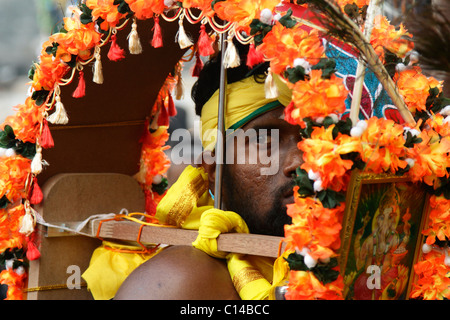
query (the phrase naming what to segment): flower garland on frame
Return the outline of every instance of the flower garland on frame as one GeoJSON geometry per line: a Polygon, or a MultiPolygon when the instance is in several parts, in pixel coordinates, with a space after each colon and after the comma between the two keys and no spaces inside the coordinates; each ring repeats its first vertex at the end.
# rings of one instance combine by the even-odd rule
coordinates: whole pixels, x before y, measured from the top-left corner
{"type": "MultiPolygon", "coordinates": [[[[0,275],[0,283],[9,284],[8,299],[22,299],[26,275],[26,261],[38,258],[33,241],[36,218],[31,205],[43,201],[36,177],[46,164],[40,151],[54,146],[47,123],[65,124],[69,121],[60,97],[60,87],[72,82],[78,71],[78,85],[73,97],[85,96],[83,67],[90,63],[94,65],[94,82],[101,84],[103,80],[100,50],[109,43],[108,59],[115,61],[125,58],[125,51],[116,43],[116,35],[129,20],[133,23],[129,39],[130,54],[143,52],[137,31],[137,20],[154,19],[152,47],[164,46],[158,18],[179,22],[178,42],[183,49],[194,45],[184,30],[185,21],[210,25],[215,33],[229,32],[226,65],[230,67],[238,64],[231,39],[235,37],[241,42],[250,44],[248,66],[267,60],[271,62],[266,84],[267,96],[276,96],[272,76],[277,75],[293,89],[292,102],[285,109],[285,120],[300,125],[304,139],[298,146],[305,153],[305,163],[296,171],[295,203],[288,206],[288,213],[293,219],[292,225],[286,226],[286,241],[289,249],[296,251],[288,259],[291,270],[287,299],[341,299],[344,283],[337,267],[336,257],[339,249],[346,188],[353,168],[362,168],[375,173],[387,172],[408,175],[413,181],[424,182],[432,195],[428,223],[423,232],[426,237],[422,260],[414,267],[418,277],[411,298],[437,299],[450,298],[448,272],[450,263],[447,252],[450,222],[448,216],[450,199],[449,188],[450,117],[449,100],[442,95],[440,82],[422,74],[404,28],[396,29],[384,18],[377,19],[369,42],[393,79],[416,123],[406,123],[372,117],[354,124],[348,119],[339,119],[348,92],[335,72],[335,61],[325,56],[322,40],[324,28],[313,28],[292,16],[292,11],[278,12],[279,1],[267,0],[186,1],[156,0],[87,0],[75,9],[72,17],[64,19],[63,29],[45,41],[39,60],[30,71],[32,95],[21,105],[17,106],[17,113],[2,124],[0,134],[0,172],[2,176],[0,194],[0,261],[8,267],[0,275]],[[202,12],[196,17],[193,13],[196,8],[202,12]],[[217,24],[216,17],[226,22],[217,24]]],[[[174,105],[170,93],[176,80],[169,77],[161,91],[151,113],[142,147],[141,170],[137,176],[147,192],[147,211],[152,212],[164,191],[164,176],[168,163],[163,154],[167,137],[166,120],[174,105]]],[[[296,1],[296,6],[313,8],[322,4],[338,4],[344,13],[357,21],[370,1],[366,0],[324,1],[296,1]]],[[[196,55],[210,55],[213,36],[201,28],[196,55]]]]}

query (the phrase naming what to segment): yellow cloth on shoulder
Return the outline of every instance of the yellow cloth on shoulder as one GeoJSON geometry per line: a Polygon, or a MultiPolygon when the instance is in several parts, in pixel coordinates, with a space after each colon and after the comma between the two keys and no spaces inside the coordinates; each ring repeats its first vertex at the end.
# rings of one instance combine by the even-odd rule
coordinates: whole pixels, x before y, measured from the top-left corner
{"type": "Polygon", "coordinates": [[[143,248],[139,246],[121,244],[109,241],[103,241],[101,246],[94,250],[89,267],[82,275],[88,285],[88,289],[96,300],[110,300],[114,297],[118,289],[123,282],[134,269],[161,251],[163,249],[158,249],[151,253],[139,253],[143,248]]]}

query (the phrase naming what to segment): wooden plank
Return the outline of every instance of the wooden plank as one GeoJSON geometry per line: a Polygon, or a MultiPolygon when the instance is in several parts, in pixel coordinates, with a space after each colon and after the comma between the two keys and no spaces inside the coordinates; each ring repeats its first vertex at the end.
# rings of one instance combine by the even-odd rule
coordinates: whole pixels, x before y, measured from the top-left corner
{"type": "MultiPolygon", "coordinates": [[[[272,257],[277,257],[279,252],[279,248],[282,243],[283,238],[279,237],[251,234],[235,233],[219,234],[218,241],[218,250],[221,251],[272,257]]],[[[198,237],[198,231],[166,227],[149,226],[143,225],[140,240],[144,244],[156,244],[179,245],[191,246],[193,241],[198,237]]],[[[130,241],[136,241],[142,224],[128,221],[107,221],[103,222],[99,233],[99,237],[116,239],[130,241]]],[[[95,220],[92,227],[93,233],[97,232],[100,221],[95,220]]]]}
{"type": "MultiPolygon", "coordinates": [[[[194,230],[188,230],[170,227],[143,225],[139,223],[131,221],[116,221],[115,220],[102,222],[98,237],[105,239],[113,239],[127,241],[138,241],[139,231],[142,227],[140,239],[141,243],[146,245],[153,244],[180,245],[191,246],[193,241],[198,237],[198,231],[194,230]]],[[[280,250],[284,250],[285,244],[282,237],[268,236],[264,235],[237,233],[227,233],[219,235],[218,240],[218,250],[221,251],[271,257],[278,257],[280,250]]],[[[93,220],[83,229],[83,233],[96,237],[101,220],[93,220]]],[[[48,226],[47,231],[47,237],[67,236],[69,232],[48,226]]],[[[74,222],[70,224],[58,222],[53,225],[70,225],[75,228],[79,223],[74,222]]]]}

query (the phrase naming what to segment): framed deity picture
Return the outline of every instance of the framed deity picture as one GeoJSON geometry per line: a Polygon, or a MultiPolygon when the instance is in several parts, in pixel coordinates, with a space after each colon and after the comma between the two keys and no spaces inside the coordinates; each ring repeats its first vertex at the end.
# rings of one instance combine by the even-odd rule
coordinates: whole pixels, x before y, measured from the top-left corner
{"type": "Polygon", "coordinates": [[[346,210],[343,222],[341,250],[339,257],[340,269],[343,275],[345,284],[344,297],[349,300],[393,300],[408,299],[414,267],[422,245],[423,239],[421,232],[428,208],[428,195],[421,183],[413,183],[409,178],[391,175],[362,173],[357,171],[352,174],[346,200],[346,210]]]}

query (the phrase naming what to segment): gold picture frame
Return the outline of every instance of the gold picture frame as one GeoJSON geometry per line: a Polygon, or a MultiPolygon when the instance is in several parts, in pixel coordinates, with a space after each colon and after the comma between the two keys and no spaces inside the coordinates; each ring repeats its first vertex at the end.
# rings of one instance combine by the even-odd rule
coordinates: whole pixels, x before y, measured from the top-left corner
{"type": "Polygon", "coordinates": [[[353,171],[346,197],[346,205],[341,236],[341,247],[339,257],[339,266],[344,279],[344,298],[350,300],[387,300],[408,299],[413,277],[413,266],[417,261],[423,241],[423,237],[421,233],[428,211],[429,196],[421,183],[414,183],[407,177],[384,174],[372,174],[353,171]]]}

